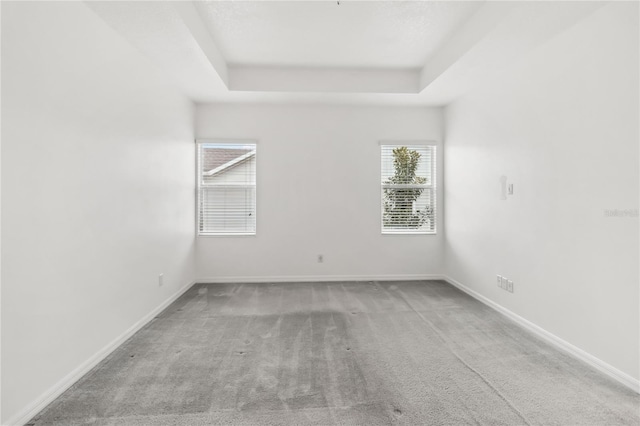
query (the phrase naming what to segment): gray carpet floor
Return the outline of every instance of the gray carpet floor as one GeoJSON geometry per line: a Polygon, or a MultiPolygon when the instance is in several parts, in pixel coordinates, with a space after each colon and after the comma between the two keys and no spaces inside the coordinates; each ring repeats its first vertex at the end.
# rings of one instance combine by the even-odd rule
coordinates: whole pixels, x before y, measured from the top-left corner
{"type": "Polygon", "coordinates": [[[639,425],[639,395],[552,347],[447,283],[436,281],[399,282],[287,283],[261,284],[197,284],[32,420],[33,425],[302,425],[306,424],[391,425],[639,425]]]}

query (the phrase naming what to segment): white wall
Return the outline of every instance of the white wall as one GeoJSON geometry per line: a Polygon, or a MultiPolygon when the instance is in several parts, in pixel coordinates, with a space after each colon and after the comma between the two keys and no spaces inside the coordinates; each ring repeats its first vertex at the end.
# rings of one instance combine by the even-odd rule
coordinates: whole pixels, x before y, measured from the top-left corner
{"type": "Polygon", "coordinates": [[[24,414],[56,384],[194,278],[194,177],[193,104],[169,86],[149,63],[80,2],[2,3],[2,388],[2,425],[24,414]],[[165,273],[164,287],[158,287],[158,273],[165,273]]]}
{"type": "Polygon", "coordinates": [[[639,375],[639,330],[638,217],[605,217],[605,209],[639,209],[638,3],[614,3],[602,8],[542,46],[502,76],[464,96],[446,109],[445,178],[446,271],[449,276],[466,286],[636,379],[639,375]],[[514,186],[514,195],[502,202],[499,198],[499,177],[504,174],[514,186]],[[512,295],[496,286],[496,273],[514,280],[516,290],[512,295]]]}
{"type": "Polygon", "coordinates": [[[443,235],[441,225],[437,235],[381,235],[380,200],[380,140],[433,140],[440,142],[442,138],[442,117],[440,109],[418,108],[372,108],[341,106],[254,106],[208,105],[198,107],[196,115],[196,135],[200,138],[233,138],[257,140],[257,235],[246,237],[198,237],[197,242],[197,269],[200,280],[282,279],[330,277],[334,278],[345,277],[352,278],[401,276],[414,277],[441,273],[443,235]],[[324,263],[317,263],[317,254],[324,254],[324,263]]]}

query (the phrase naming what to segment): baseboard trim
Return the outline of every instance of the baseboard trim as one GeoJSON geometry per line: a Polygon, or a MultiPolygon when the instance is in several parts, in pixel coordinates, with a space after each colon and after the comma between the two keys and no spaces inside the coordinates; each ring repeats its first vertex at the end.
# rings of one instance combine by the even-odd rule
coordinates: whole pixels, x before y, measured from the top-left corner
{"type": "Polygon", "coordinates": [[[535,324],[516,314],[466,286],[451,277],[444,275],[442,279],[452,285],[491,308],[504,315],[521,326],[552,345],[575,358],[584,362],[599,371],[634,391],[640,394],[640,381],[583,350],[569,343],[535,324]]]}
{"type": "Polygon", "coordinates": [[[421,280],[444,280],[479,301],[507,317],[557,348],[582,361],[634,391],[640,394],[640,381],[581,349],[571,344],[480,294],[447,275],[421,274],[409,275],[387,275],[379,276],[360,275],[338,276],[284,276],[262,277],[257,276],[201,278],[187,284],[142,318],[123,333],[58,382],[20,412],[7,421],[6,425],[23,425],[69,388],[78,380],[109,355],[124,342],[148,323],[158,314],[181,296],[196,283],[221,283],[300,282],[368,281],[421,280]]]}
{"type": "Polygon", "coordinates": [[[342,275],[294,276],[243,276],[221,277],[201,277],[194,281],[197,283],[262,283],[285,282],[324,282],[347,281],[401,281],[430,280],[439,280],[443,278],[443,275],[427,274],[407,274],[403,275],[342,275]]]}
{"type": "Polygon", "coordinates": [[[128,339],[150,322],[153,318],[181,296],[195,284],[194,280],[180,289],[134,324],[123,333],[100,350],[79,366],[68,374],[34,401],[2,425],[24,425],[49,404],[68,389],[83,376],[108,356],[128,339]]]}

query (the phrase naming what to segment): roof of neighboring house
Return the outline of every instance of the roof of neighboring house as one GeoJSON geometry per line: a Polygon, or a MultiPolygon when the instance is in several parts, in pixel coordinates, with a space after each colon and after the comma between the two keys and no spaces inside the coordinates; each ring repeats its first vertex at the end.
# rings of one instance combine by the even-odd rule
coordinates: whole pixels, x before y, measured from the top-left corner
{"type": "Polygon", "coordinates": [[[204,175],[211,176],[242,162],[250,158],[255,154],[255,150],[248,149],[222,148],[217,148],[214,150],[204,150],[202,156],[202,170],[204,175]]]}
{"type": "Polygon", "coordinates": [[[214,149],[203,149],[202,156],[202,171],[207,172],[213,170],[234,160],[252,151],[249,149],[221,148],[214,149]]]}

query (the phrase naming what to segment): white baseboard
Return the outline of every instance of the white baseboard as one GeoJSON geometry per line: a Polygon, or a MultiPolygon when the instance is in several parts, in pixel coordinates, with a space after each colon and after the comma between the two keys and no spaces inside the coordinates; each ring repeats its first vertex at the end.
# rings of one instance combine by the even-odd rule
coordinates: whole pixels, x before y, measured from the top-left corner
{"type": "Polygon", "coordinates": [[[342,276],[336,275],[300,276],[242,276],[220,277],[201,277],[194,282],[198,283],[261,283],[284,282],[324,282],[347,281],[403,281],[426,280],[438,280],[443,279],[443,275],[425,274],[408,274],[404,275],[346,275],[342,276]]]}
{"type": "Polygon", "coordinates": [[[594,356],[527,320],[514,313],[493,301],[471,289],[452,278],[445,275],[441,278],[481,302],[509,318],[518,324],[552,345],[557,348],[580,360],[636,392],[640,394],[640,381],[594,356]]]}
{"type": "Polygon", "coordinates": [[[582,361],[638,393],[640,393],[640,381],[549,332],[503,307],[446,275],[420,274],[411,275],[357,276],[284,276],[262,277],[255,276],[241,277],[228,277],[200,278],[186,285],[179,290],[133,325],[127,330],[75,369],[17,414],[7,421],[5,425],[23,425],[54,400],[134,334],[142,328],[158,314],[177,299],[196,283],[226,283],[293,282],[365,281],[416,280],[443,280],[458,288],[469,295],[509,318],[518,324],[559,349],[582,361]]]}
{"type": "Polygon", "coordinates": [[[158,314],[176,300],[196,283],[193,281],[184,286],[158,306],[134,324],[123,333],[92,356],[79,366],[64,377],[30,404],[2,425],[24,425],[49,404],[53,401],[110,354],[134,334],[141,329],[147,324],[158,314]]]}

